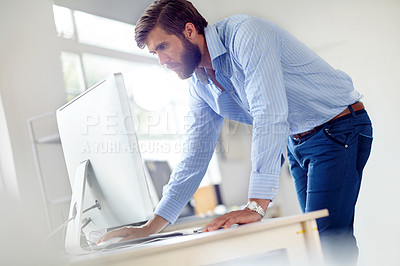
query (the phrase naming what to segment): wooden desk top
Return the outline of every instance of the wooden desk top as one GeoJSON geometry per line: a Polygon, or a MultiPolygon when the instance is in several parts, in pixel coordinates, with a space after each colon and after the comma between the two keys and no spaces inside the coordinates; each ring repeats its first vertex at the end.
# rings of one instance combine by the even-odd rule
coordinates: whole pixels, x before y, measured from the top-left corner
{"type": "MultiPolygon", "coordinates": [[[[266,219],[256,223],[248,224],[217,231],[182,236],[146,244],[140,244],[124,248],[99,252],[80,256],[71,257],[70,261],[72,265],[125,265],[118,262],[136,261],[138,259],[152,258],[161,254],[171,254],[176,251],[180,251],[181,253],[185,250],[199,250],[199,246],[210,245],[216,243],[225,243],[220,241],[230,241],[226,243],[235,243],[232,241],[241,237],[254,236],[250,241],[253,242],[261,233],[275,230],[279,231],[279,228],[284,228],[289,226],[298,225],[291,231],[295,230],[294,235],[305,232],[300,223],[313,220],[315,224],[315,219],[327,216],[328,210],[321,210],[304,214],[278,218],[266,219]]],[[[314,232],[311,233],[317,233],[316,228],[313,228],[314,232]]],[[[275,239],[273,242],[279,244],[275,239]]]]}

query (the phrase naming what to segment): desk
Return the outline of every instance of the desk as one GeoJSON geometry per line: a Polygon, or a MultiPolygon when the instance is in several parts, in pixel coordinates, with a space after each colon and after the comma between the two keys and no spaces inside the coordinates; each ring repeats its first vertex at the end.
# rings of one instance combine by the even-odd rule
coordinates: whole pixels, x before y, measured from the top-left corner
{"type": "Polygon", "coordinates": [[[321,265],[323,261],[319,236],[315,219],[327,216],[328,210],[321,210],[304,214],[286,217],[267,219],[257,223],[248,224],[223,230],[179,237],[139,246],[134,246],[126,248],[71,258],[70,264],[75,266],[106,265],[120,266],[125,265],[178,265],[258,265],[272,259],[275,261],[278,258],[284,262],[290,262],[294,265],[321,265]]]}

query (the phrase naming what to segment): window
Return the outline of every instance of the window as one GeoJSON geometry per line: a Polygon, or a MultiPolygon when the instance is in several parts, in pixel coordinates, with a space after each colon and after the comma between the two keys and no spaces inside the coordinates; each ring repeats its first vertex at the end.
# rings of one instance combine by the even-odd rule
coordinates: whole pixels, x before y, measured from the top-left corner
{"type": "Polygon", "coordinates": [[[134,26],[124,23],[54,5],[53,8],[56,27],[62,50],[61,58],[66,89],[67,102],[108,75],[119,71],[123,74],[137,130],[137,133],[143,156],[153,159],[168,159],[173,167],[179,159],[182,147],[185,117],[187,112],[188,82],[180,80],[175,73],[168,71],[159,65],[156,57],[150,54],[146,49],[142,50],[138,48],[134,39],[134,26]]]}

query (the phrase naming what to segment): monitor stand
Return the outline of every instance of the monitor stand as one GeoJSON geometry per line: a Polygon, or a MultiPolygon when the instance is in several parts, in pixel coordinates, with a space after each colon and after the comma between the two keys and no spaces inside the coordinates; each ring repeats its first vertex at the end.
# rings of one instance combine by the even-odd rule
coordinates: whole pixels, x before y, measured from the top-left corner
{"type": "Polygon", "coordinates": [[[86,254],[89,252],[82,248],[81,244],[82,226],[82,221],[84,193],[86,184],[88,168],[90,164],[90,160],[85,160],[79,164],[75,172],[74,185],[71,199],[69,215],[69,222],[68,222],[65,240],[65,251],[69,254],[86,254]]]}

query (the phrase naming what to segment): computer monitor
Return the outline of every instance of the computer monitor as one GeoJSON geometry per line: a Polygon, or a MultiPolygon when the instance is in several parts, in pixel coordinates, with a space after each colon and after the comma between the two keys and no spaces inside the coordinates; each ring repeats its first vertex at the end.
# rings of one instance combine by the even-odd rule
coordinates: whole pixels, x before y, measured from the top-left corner
{"type": "Polygon", "coordinates": [[[98,83],[57,110],[57,122],[72,191],[72,198],[66,235],[65,246],[67,253],[74,254],[79,254],[88,252],[82,246],[81,234],[88,236],[93,232],[103,232],[108,228],[112,228],[134,223],[145,222],[153,216],[153,207],[145,174],[129,103],[122,75],[118,73],[110,76],[98,83]]]}

